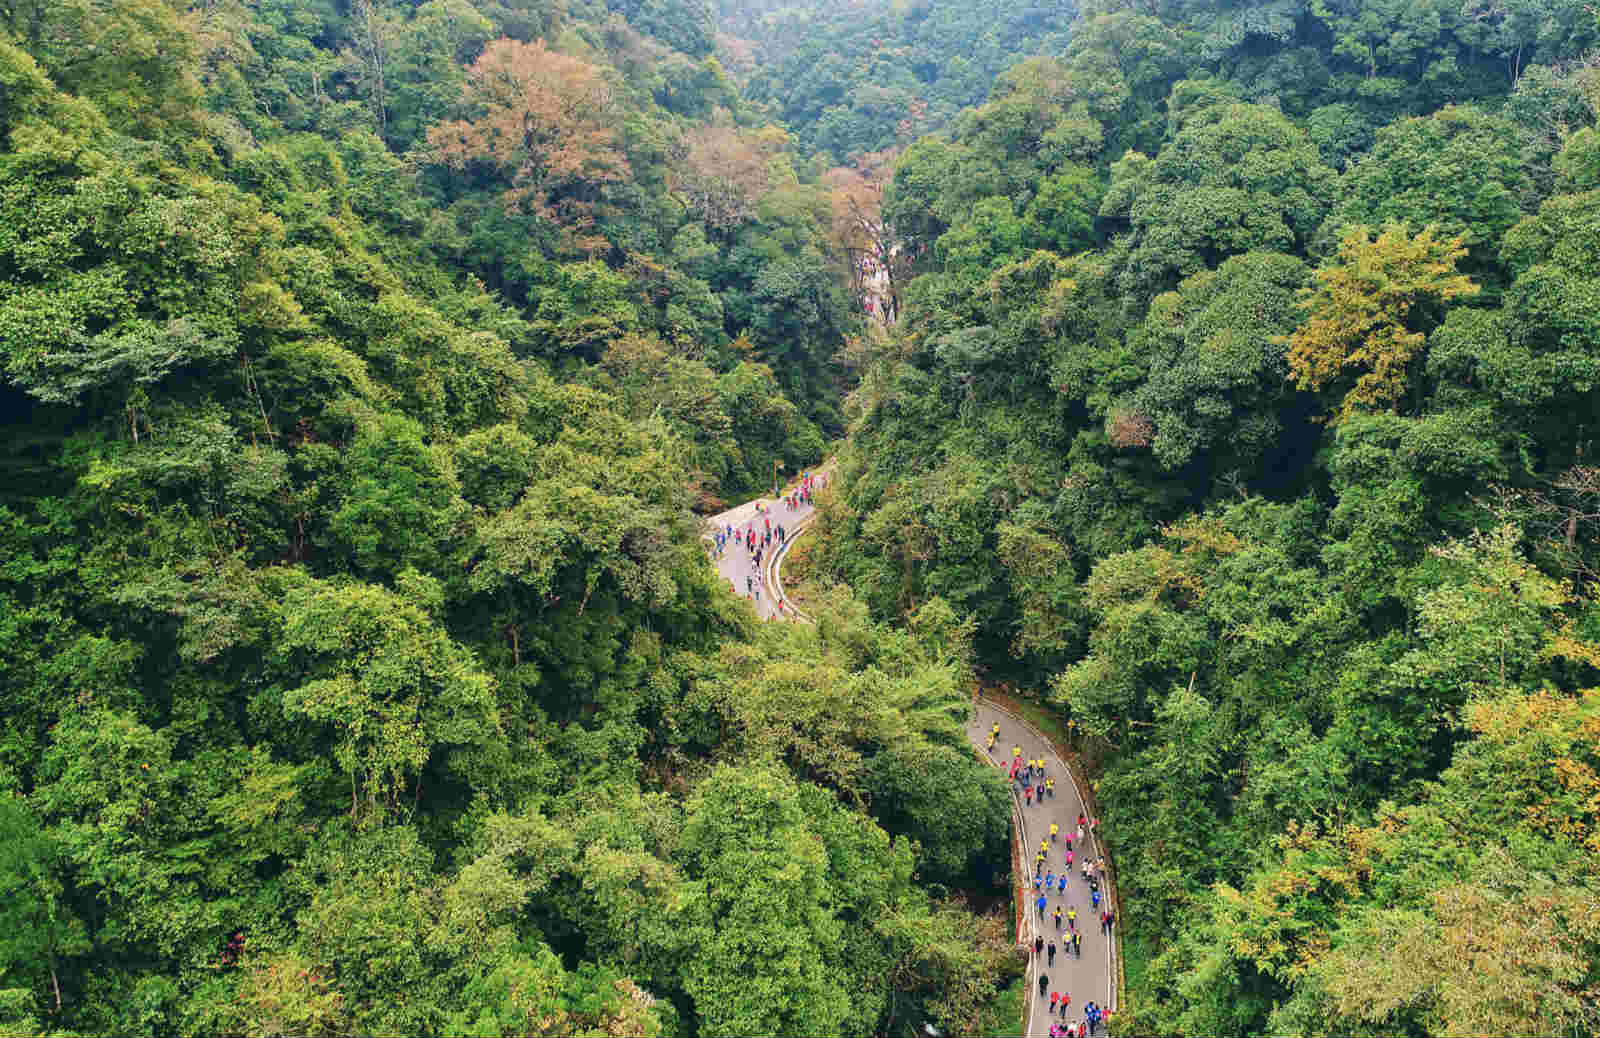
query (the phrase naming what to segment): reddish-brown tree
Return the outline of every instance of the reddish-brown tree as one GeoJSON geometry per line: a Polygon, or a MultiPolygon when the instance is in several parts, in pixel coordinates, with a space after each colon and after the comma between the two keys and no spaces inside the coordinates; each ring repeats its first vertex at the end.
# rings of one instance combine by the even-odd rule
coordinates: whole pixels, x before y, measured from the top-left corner
{"type": "Polygon", "coordinates": [[[858,297],[871,297],[881,308],[878,313],[892,323],[899,311],[901,290],[911,277],[911,257],[901,249],[892,228],[883,220],[882,194],[892,175],[897,149],[856,156],[852,165],[837,167],[824,174],[823,183],[829,188],[832,211],[830,241],[849,263],[853,290],[858,297]]]}
{"type": "Polygon", "coordinates": [[[703,220],[710,229],[726,232],[754,218],[761,198],[771,189],[770,160],[786,145],[786,136],[779,130],[770,127],[754,133],[729,126],[711,126],[693,130],[685,135],[685,152],[674,170],[673,186],[691,213],[703,220]]]}
{"type": "Polygon", "coordinates": [[[611,83],[603,67],[549,49],[543,40],[528,44],[503,38],[488,45],[468,73],[466,103],[477,113],[474,118],[442,123],[428,133],[429,148],[434,160],[458,170],[479,163],[498,170],[511,183],[505,196],[508,207],[530,206],[568,231],[579,248],[592,248],[599,243],[582,235],[593,223],[592,211],[605,185],[629,176],[629,164],[619,148],[615,127],[620,121],[611,83]]]}

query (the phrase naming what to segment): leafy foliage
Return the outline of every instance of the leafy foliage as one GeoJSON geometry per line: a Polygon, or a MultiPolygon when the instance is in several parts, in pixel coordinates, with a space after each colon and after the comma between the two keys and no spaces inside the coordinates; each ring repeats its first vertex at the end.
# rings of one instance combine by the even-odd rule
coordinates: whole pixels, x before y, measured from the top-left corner
{"type": "Polygon", "coordinates": [[[910,265],[896,275],[903,316],[885,337],[858,347],[841,484],[814,535],[822,569],[851,586],[877,616],[916,628],[923,609],[947,609],[971,624],[975,662],[991,679],[1019,685],[1056,712],[1095,778],[1103,830],[1117,862],[1130,986],[1119,1030],[1179,1034],[1589,1033],[1596,1003],[1590,761],[1576,752],[1596,681],[1594,391],[1591,278],[1595,97],[1583,53],[1597,29],[1591,13],[1557,5],[1498,10],[1468,5],[1085,4],[1064,53],[1020,62],[997,77],[987,101],[903,147],[880,207],[910,265]]]}
{"type": "Polygon", "coordinates": [[[999,917],[984,923],[950,889],[991,893],[1008,800],[964,746],[968,657],[872,622],[848,597],[822,610],[828,634],[755,625],[708,566],[696,516],[766,483],[775,460],[813,466],[841,424],[833,352],[858,330],[820,163],[750,108],[713,59],[708,7],[464,0],[170,4],[163,0],[54,4],[0,4],[0,468],[0,1028],[9,1033],[656,1035],[739,1029],[874,1032],[888,1020],[968,1021],[1017,973],[999,917]],[[890,810],[869,791],[935,761],[949,780],[890,810]],[[792,704],[776,693],[799,686],[824,693],[792,704]],[[959,811],[968,826],[946,833],[936,821],[959,811]],[[765,961],[762,989],[740,979],[765,961]]]}
{"type": "Polygon", "coordinates": [[[1315,286],[1302,302],[1308,317],[1289,339],[1288,363],[1298,386],[1319,390],[1351,368],[1363,371],[1342,399],[1339,414],[1346,416],[1358,408],[1395,407],[1406,393],[1407,369],[1426,339],[1431,308],[1478,291],[1468,277],[1455,273],[1455,262],[1465,254],[1460,239],[1439,240],[1431,227],[1412,237],[1402,228],[1390,227],[1371,239],[1369,229],[1359,227],[1346,235],[1333,262],[1315,273],[1315,286]]]}

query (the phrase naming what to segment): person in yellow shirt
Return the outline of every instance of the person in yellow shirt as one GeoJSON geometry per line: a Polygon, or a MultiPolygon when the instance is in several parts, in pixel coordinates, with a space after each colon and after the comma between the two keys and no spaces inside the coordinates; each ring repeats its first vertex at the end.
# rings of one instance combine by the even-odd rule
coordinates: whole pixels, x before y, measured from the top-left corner
{"type": "Polygon", "coordinates": [[[1047,779],[1045,783],[1046,793],[1053,798],[1053,779],[1047,779]]]}
{"type": "Polygon", "coordinates": [[[1020,746],[1013,746],[1013,758],[1020,758],[1022,751],[1020,746]]]}
{"type": "Polygon", "coordinates": [[[1049,831],[1051,843],[1056,841],[1059,831],[1059,826],[1055,823],[1051,823],[1049,831]]]}
{"type": "Polygon", "coordinates": [[[1069,908],[1066,914],[1069,927],[1075,931],[1076,927],[1075,926],[1076,912],[1075,908],[1069,908]]]}

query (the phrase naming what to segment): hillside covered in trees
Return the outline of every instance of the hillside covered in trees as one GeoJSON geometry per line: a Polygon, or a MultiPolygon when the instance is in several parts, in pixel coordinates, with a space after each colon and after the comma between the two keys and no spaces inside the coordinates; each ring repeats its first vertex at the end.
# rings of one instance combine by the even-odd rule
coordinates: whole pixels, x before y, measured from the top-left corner
{"type": "Polygon", "coordinates": [[[1595,457],[1600,416],[1600,136],[1596,14],[1583,4],[1109,3],[1081,9],[1065,46],[1002,72],[987,101],[906,147],[882,196],[883,224],[906,258],[903,320],[861,359],[838,498],[826,505],[825,566],[885,621],[937,600],[974,623],[977,660],[989,678],[1032,690],[1060,718],[1093,770],[1118,868],[1130,989],[1112,1030],[1140,1034],[1593,1034],[1600,1029],[1600,476],[1595,457]]]}
{"type": "Polygon", "coordinates": [[[1058,718],[1093,777],[1117,868],[1128,979],[1113,1030],[1194,1035],[1592,1035],[1600,1031],[1600,250],[1600,21],[1578,0],[1393,4],[1372,0],[796,3],[676,0],[15,0],[0,3],[0,1033],[11,1035],[629,1035],[1009,1033],[1015,1027],[1006,784],[973,757],[962,728],[975,678],[1015,685],[1058,718]],[[832,453],[839,460],[813,540],[814,625],[760,624],[708,566],[698,519],[832,453]]]}
{"type": "Polygon", "coordinates": [[[817,460],[842,427],[839,352],[856,331],[826,168],[745,100],[712,56],[709,10],[515,0],[22,0],[0,7],[0,1032],[9,1035],[826,1034],[985,1029],[1015,966],[1005,914],[968,907],[1004,889],[1007,792],[966,747],[971,629],[933,602],[903,631],[838,595],[814,627],[761,625],[708,566],[696,517],[817,460]]]}

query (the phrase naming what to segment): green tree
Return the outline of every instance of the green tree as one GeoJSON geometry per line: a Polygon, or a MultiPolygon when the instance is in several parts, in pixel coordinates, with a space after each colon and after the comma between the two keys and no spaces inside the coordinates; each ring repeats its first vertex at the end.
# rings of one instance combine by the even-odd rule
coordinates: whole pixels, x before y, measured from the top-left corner
{"type": "Polygon", "coordinates": [[[1108,219],[1126,212],[1130,233],[1124,244],[1121,279],[1126,289],[1144,294],[1172,287],[1177,280],[1218,264],[1230,256],[1258,249],[1293,253],[1305,249],[1323,218],[1334,178],[1309,138],[1281,113],[1263,106],[1242,104],[1186,84],[1176,86],[1170,104],[1174,136],[1150,164],[1126,159],[1116,168],[1100,210],[1108,219]]]}
{"type": "Polygon", "coordinates": [[[1315,286],[1306,290],[1301,305],[1308,318],[1288,339],[1289,370],[1299,388],[1320,390],[1331,383],[1344,385],[1348,369],[1363,371],[1343,395],[1336,417],[1346,418],[1360,409],[1397,407],[1406,397],[1412,361],[1424,344],[1429,331],[1440,323],[1440,307],[1454,299],[1475,294],[1479,287],[1466,276],[1456,273],[1456,262],[1466,254],[1460,239],[1439,239],[1431,227],[1411,236],[1404,227],[1390,226],[1373,239],[1367,227],[1356,227],[1345,236],[1335,259],[1314,273],[1315,286]]]}
{"type": "Polygon", "coordinates": [[[397,809],[403,793],[412,791],[414,803],[423,795],[421,776],[429,764],[440,777],[462,764],[453,755],[500,739],[493,680],[416,605],[378,587],[357,585],[342,588],[312,585],[291,592],[285,602],[283,626],[276,650],[305,682],[283,694],[284,712],[324,726],[331,734],[334,757],[349,777],[351,815],[397,809]]]}
{"type": "Polygon", "coordinates": [[[91,949],[83,925],[68,906],[58,874],[57,850],[22,797],[8,796],[0,799],[0,925],[7,936],[0,944],[0,980],[22,981],[34,996],[46,981],[56,1014],[64,1008],[60,977],[63,960],[91,949]]]}
{"type": "Polygon", "coordinates": [[[1174,293],[1156,297],[1141,327],[1130,335],[1130,343],[1149,360],[1150,375],[1140,386],[1111,404],[1106,433],[1118,447],[1149,447],[1165,468],[1178,469],[1206,457],[1218,477],[1231,472],[1248,478],[1289,433],[1284,417],[1290,406],[1283,336],[1294,330],[1296,296],[1309,276],[1305,264],[1291,256],[1268,252],[1253,252],[1224,261],[1216,271],[1205,271],[1183,280],[1174,293]]]}
{"type": "Polygon", "coordinates": [[[1339,199],[1320,237],[1332,252],[1334,238],[1352,225],[1381,226],[1400,222],[1414,227],[1432,226],[1440,239],[1461,239],[1468,271],[1480,277],[1498,277],[1495,250],[1502,236],[1520,218],[1532,195],[1520,132],[1511,122],[1471,107],[1447,107],[1429,116],[1399,120],[1379,129],[1372,150],[1351,166],[1339,182],[1339,199]]]}
{"type": "Polygon", "coordinates": [[[830,879],[827,848],[807,818],[794,780],[770,766],[716,769],[688,803],[682,838],[685,865],[694,888],[690,895],[703,906],[703,937],[684,970],[684,985],[707,1029],[730,1033],[835,1033],[851,1014],[852,992],[846,977],[831,969],[842,926],[831,910],[836,895],[830,879]]]}

